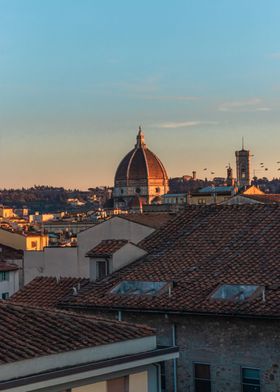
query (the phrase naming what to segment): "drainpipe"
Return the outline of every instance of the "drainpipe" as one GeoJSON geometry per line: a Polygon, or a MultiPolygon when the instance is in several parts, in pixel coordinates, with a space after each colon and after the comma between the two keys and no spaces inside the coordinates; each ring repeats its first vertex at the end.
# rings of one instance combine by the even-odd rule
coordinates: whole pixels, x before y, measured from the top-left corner
{"type": "Polygon", "coordinates": [[[161,392],[161,369],[160,364],[155,364],[157,375],[157,391],[155,392],[161,392]]]}
{"type": "MultiPolygon", "coordinates": [[[[175,357],[173,360],[173,392],[177,392],[177,362],[175,357]]],[[[172,345],[175,346],[176,346],[176,325],[174,324],[172,324],[172,345]]]]}

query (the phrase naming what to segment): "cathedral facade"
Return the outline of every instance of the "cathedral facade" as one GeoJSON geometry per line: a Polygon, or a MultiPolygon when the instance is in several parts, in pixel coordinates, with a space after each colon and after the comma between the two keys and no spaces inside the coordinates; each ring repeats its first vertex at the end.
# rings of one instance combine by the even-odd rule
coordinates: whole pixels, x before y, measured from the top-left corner
{"type": "Polygon", "coordinates": [[[161,161],[153,152],[148,149],[144,139],[144,135],[140,127],[136,140],[135,147],[123,158],[118,167],[115,176],[113,196],[115,208],[129,208],[134,206],[137,204],[147,204],[156,203],[160,196],[168,192],[168,180],[167,173],[161,161]]]}

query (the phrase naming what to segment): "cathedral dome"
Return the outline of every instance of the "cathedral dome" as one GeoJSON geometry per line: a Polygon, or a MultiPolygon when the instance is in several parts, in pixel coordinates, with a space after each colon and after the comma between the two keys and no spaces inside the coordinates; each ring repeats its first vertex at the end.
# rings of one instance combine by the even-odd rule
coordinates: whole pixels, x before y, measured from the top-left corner
{"type": "Polygon", "coordinates": [[[141,181],[147,183],[151,180],[156,180],[163,184],[165,184],[168,180],[167,174],[165,169],[159,158],[151,151],[147,147],[144,141],[144,135],[140,127],[139,132],[137,136],[137,142],[134,149],[129,152],[123,159],[120,163],[117,169],[115,177],[115,186],[119,186],[124,185],[125,186],[131,185],[136,182],[141,181]]]}

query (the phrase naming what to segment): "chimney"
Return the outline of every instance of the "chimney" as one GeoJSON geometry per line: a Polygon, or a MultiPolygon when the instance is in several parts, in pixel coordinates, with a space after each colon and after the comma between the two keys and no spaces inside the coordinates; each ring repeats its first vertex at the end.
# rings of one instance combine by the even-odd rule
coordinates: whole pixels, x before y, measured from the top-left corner
{"type": "Polygon", "coordinates": [[[196,180],[196,171],[193,171],[192,174],[192,179],[195,180],[196,180]]]}

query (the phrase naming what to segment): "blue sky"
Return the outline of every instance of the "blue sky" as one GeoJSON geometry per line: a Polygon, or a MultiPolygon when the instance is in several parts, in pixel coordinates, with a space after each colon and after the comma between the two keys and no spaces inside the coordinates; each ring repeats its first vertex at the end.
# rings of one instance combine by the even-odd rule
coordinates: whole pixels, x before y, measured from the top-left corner
{"type": "Polygon", "coordinates": [[[258,176],[278,176],[280,135],[279,131],[280,117],[280,2],[276,0],[144,0],[140,2],[125,0],[40,0],[0,0],[0,147],[1,187],[47,184],[86,188],[90,186],[112,184],[116,166],[125,153],[134,145],[138,124],[142,125],[148,146],[161,158],[170,176],[179,176],[197,170],[199,176],[205,176],[204,167],[218,175],[224,175],[227,162],[234,164],[234,150],[240,147],[242,135],[253,154],[253,166],[258,176]],[[264,162],[269,171],[260,172],[260,162],[264,162]]]}

